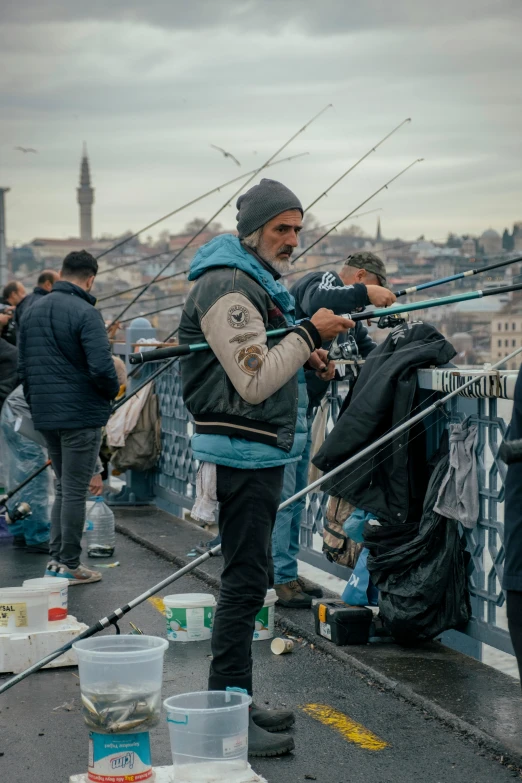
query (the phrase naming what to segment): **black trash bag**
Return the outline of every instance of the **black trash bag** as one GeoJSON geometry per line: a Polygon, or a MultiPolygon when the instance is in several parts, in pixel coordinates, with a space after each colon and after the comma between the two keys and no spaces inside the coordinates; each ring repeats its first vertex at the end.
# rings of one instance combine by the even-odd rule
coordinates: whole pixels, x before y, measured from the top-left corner
{"type": "Polygon", "coordinates": [[[444,518],[433,511],[441,481],[448,469],[449,458],[446,454],[437,464],[430,479],[417,535],[411,540],[395,546],[400,526],[374,526],[367,524],[364,530],[365,545],[370,549],[367,564],[372,581],[379,590],[379,611],[384,624],[399,644],[410,645],[432,639],[447,630],[463,628],[470,621],[471,611],[467,582],[467,569],[469,557],[455,521],[444,518]]]}

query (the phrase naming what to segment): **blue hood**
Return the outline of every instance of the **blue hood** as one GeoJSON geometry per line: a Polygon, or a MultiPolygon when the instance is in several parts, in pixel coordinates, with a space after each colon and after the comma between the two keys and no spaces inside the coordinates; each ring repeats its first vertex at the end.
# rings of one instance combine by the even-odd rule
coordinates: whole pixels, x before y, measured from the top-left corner
{"type": "Polygon", "coordinates": [[[285,315],[289,315],[293,321],[295,306],[295,300],[285,287],[264,269],[248,251],[243,248],[238,237],[230,234],[226,234],[216,237],[200,248],[192,260],[188,277],[190,281],[195,280],[211,268],[224,267],[238,268],[256,280],[267,292],[285,315]]]}

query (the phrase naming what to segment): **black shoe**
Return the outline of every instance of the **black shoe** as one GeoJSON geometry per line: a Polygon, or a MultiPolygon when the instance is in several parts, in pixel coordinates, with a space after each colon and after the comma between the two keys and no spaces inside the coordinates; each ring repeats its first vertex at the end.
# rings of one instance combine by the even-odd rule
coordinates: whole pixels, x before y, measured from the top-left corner
{"type": "Polygon", "coordinates": [[[298,576],[297,581],[301,588],[304,593],[311,596],[319,598],[323,598],[323,590],[317,585],[311,581],[302,576],[298,576]]]}
{"type": "Polygon", "coordinates": [[[38,544],[34,545],[27,545],[25,548],[26,553],[37,554],[42,554],[49,555],[49,541],[45,542],[42,542],[38,544]]]}
{"type": "Polygon", "coordinates": [[[293,750],[295,746],[294,740],[290,735],[284,734],[276,734],[270,733],[256,725],[250,714],[248,737],[248,755],[256,757],[271,757],[283,755],[293,750]]]}
{"type": "Polygon", "coordinates": [[[13,547],[17,549],[25,549],[26,545],[25,537],[23,535],[21,536],[14,536],[13,539],[13,547]]]}
{"type": "Polygon", "coordinates": [[[279,732],[287,729],[294,725],[295,721],[295,717],[292,711],[288,710],[273,710],[263,709],[252,703],[250,714],[252,719],[257,726],[269,732],[279,732]]]}

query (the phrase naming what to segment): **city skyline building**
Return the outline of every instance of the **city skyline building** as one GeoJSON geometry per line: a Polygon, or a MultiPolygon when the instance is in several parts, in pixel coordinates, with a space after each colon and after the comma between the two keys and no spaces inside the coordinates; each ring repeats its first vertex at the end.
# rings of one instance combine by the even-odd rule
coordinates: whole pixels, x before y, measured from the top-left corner
{"type": "Polygon", "coordinates": [[[91,242],[93,237],[92,222],[92,206],[94,202],[94,190],[91,186],[89,162],[86,143],[84,141],[80,170],[80,185],[77,189],[77,200],[79,207],[80,233],[80,239],[87,242],[91,242]]]}

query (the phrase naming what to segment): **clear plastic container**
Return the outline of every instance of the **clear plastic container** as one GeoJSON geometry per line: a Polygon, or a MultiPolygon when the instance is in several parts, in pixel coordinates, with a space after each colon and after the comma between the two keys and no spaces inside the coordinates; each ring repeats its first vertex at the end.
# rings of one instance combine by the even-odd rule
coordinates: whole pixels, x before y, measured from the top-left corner
{"type": "Polygon", "coordinates": [[[102,734],[147,732],[159,722],[161,707],[161,691],[164,653],[168,645],[167,641],[158,637],[143,635],[114,636],[110,635],[90,638],[76,642],[73,646],[78,658],[82,707],[85,721],[91,730],[102,734]]]}
{"type": "Polygon", "coordinates": [[[98,497],[92,498],[87,510],[86,527],[87,545],[88,555],[91,557],[110,557],[113,555],[115,546],[115,536],[114,515],[112,511],[104,502],[103,497],[98,497]]]}
{"type": "Polygon", "coordinates": [[[22,586],[30,588],[44,590],[48,597],[48,618],[49,622],[54,622],[66,620],[68,611],[68,581],[64,579],[56,579],[56,577],[44,577],[25,580],[22,586]]]}
{"type": "Polygon", "coordinates": [[[250,697],[245,693],[234,691],[204,691],[173,696],[163,701],[167,715],[174,769],[174,780],[178,783],[186,783],[210,779],[228,783],[233,780],[248,768],[248,728],[250,697]]]}
{"type": "Polygon", "coordinates": [[[16,587],[0,588],[0,634],[8,634],[41,631],[47,630],[48,624],[48,599],[47,592],[38,588],[16,587]]]}

